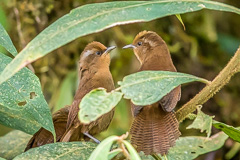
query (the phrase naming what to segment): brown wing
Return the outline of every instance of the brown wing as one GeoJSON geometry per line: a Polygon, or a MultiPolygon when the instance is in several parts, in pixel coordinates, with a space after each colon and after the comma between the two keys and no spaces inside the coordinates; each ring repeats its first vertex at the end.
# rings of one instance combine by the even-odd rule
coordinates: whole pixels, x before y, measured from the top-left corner
{"type": "Polygon", "coordinates": [[[177,103],[180,99],[181,95],[181,86],[178,86],[169,93],[162,98],[159,102],[159,103],[164,111],[169,112],[170,112],[174,109],[177,104],[177,103]]]}
{"type": "MultiPolygon", "coordinates": [[[[66,126],[69,110],[70,106],[65,106],[65,107],[59,110],[55,113],[53,115],[53,120],[54,126],[56,133],[56,141],[59,141],[63,135],[66,130],[66,126]]],[[[37,132],[35,133],[28,143],[26,149],[25,147],[25,151],[29,150],[31,148],[37,147],[45,144],[52,143],[54,142],[52,133],[47,130],[43,128],[42,128],[37,132]]]]}
{"type": "Polygon", "coordinates": [[[78,118],[79,106],[80,103],[82,98],[89,92],[93,89],[101,87],[106,88],[108,92],[114,89],[114,85],[112,77],[109,71],[106,73],[92,75],[90,75],[95,73],[93,73],[85,75],[82,79],[77,92],[74,98],[74,100],[71,106],[68,118],[67,127],[67,129],[64,135],[60,141],[66,142],[71,141],[77,141],[81,139],[83,135],[80,134],[88,131],[94,126],[99,124],[95,122],[93,122],[88,125],[82,125],[78,118]]]}

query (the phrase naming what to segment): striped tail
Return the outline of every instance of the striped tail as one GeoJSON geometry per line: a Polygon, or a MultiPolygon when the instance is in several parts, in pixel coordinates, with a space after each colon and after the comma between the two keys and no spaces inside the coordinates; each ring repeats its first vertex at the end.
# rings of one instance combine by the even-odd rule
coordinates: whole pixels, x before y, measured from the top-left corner
{"type": "Polygon", "coordinates": [[[180,135],[180,133],[178,129],[179,125],[174,113],[172,112],[166,112],[162,110],[162,108],[157,105],[150,105],[152,106],[147,106],[143,107],[142,111],[136,116],[133,122],[130,133],[132,134],[131,141],[131,142],[138,152],[142,151],[147,155],[149,155],[155,153],[159,153],[162,155],[167,154],[168,151],[170,147],[174,146],[175,144],[176,138],[177,140],[180,135]]]}

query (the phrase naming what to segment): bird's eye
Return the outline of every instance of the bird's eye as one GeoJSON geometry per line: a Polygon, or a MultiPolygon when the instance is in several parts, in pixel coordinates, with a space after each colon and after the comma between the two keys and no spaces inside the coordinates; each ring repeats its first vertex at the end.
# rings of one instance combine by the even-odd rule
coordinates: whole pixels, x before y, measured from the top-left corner
{"type": "Polygon", "coordinates": [[[101,55],[101,53],[102,52],[98,51],[97,50],[96,55],[101,55]]]}
{"type": "Polygon", "coordinates": [[[142,45],[142,42],[138,42],[137,45],[140,46],[142,45]]]}

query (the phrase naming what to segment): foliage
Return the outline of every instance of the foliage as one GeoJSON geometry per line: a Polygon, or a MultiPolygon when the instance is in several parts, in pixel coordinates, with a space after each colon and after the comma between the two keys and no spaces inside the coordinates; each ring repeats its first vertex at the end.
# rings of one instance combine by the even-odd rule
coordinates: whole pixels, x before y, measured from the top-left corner
{"type": "Polygon", "coordinates": [[[147,105],[155,103],[177,86],[182,84],[195,81],[199,81],[204,83],[208,83],[208,81],[198,77],[182,73],[175,72],[161,71],[142,71],[137,73],[124,77],[123,81],[118,83],[120,86],[121,91],[124,93],[124,98],[129,99],[131,99],[132,102],[137,105],[147,105]],[[159,90],[161,90],[160,94],[159,90]]]}
{"type": "Polygon", "coordinates": [[[52,160],[61,159],[83,159],[83,160],[87,159],[93,150],[96,146],[96,144],[89,142],[57,142],[59,143],[54,143],[45,145],[37,148],[34,148],[28,151],[21,154],[14,158],[14,160],[19,160],[24,159],[22,160],[29,159],[54,159],[52,160]]]}
{"type": "Polygon", "coordinates": [[[108,28],[118,25],[132,23],[150,21],[154,19],[170,15],[185,13],[200,10],[206,8],[215,10],[219,10],[232,12],[240,14],[240,10],[234,7],[220,3],[212,1],[199,0],[195,1],[187,0],[180,0],[164,1],[161,0],[157,1],[136,1],[114,2],[95,4],[91,4],[82,6],[73,10],[68,14],[64,16],[54,23],[47,28],[31,41],[16,57],[4,70],[0,75],[0,84],[7,80],[23,67],[32,62],[38,59],[57,48],[81,36],[82,36],[101,31],[108,28]],[[88,12],[90,10],[93,12],[88,12]]]}
{"type": "Polygon", "coordinates": [[[17,51],[12,42],[9,36],[8,35],[8,34],[5,30],[1,24],[0,25],[0,36],[1,40],[0,41],[0,45],[4,47],[4,48],[14,56],[18,55],[17,54],[17,51]]]}
{"type": "Polygon", "coordinates": [[[197,116],[193,123],[186,128],[189,129],[193,128],[197,129],[199,129],[202,131],[200,132],[206,131],[207,135],[208,138],[211,134],[212,122],[213,117],[205,114],[201,111],[200,107],[198,107],[197,110],[198,111],[197,116]]]}
{"type": "Polygon", "coordinates": [[[240,131],[239,127],[237,128],[228,125],[214,120],[213,123],[213,125],[214,127],[219,129],[226,133],[229,137],[238,142],[240,142],[240,131]]]}
{"type": "Polygon", "coordinates": [[[112,110],[112,108],[114,108],[121,99],[122,95],[122,93],[113,91],[109,93],[107,93],[105,89],[100,88],[98,89],[93,90],[86,95],[82,100],[79,107],[81,108],[79,112],[79,119],[80,119],[82,123],[86,123],[87,124],[93,121],[94,121],[102,115],[112,110]]]}
{"type": "MultiPolygon", "coordinates": [[[[180,16],[180,14],[197,11],[205,8],[207,9],[225,11],[240,14],[240,10],[230,5],[212,1],[200,0],[180,0],[167,1],[158,0],[156,1],[135,1],[96,3],[84,5],[73,10],[68,14],[60,18],[40,33],[18,54],[16,49],[4,28],[0,24],[0,45],[2,46],[14,56],[17,55],[13,60],[7,56],[0,53],[0,123],[13,128],[32,134],[42,127],[50,131],[55,135],[48,105],[42,93],[39,80],[31,71],[24,67],[65,44],[77,38],[94,33],[119,25],[140,22],[147,22],[162,17],[176,14],[182,25],[184,20],[180,16]]],[[[123,78],[122,82],[119,83],[120,87],[109,93],[102,89],[98,89],[94,90],[84,97],[80,105],[81,109],[79,114],[82,122],[88,123],[96,119],[116,106],[123,94],[125,99],[131,99],[134,104],[141,105],[152,104],[160,99],[178,85],[185,83],[196,81],[204,82],[209,84],[202,90],[209,94],[199,94],[190,101],[192,105],[184,105],[177,113],[182,121],[189,113],[194,111],[199,103],[203,104],[225,85],[233,75],[240,71],[239,66],[239,49],[233,58],[227,65],[227,72],[222,71],[212,82],[188,74],[172,72],[154,71],[149,71],[132,74],[123,78]],[[103,106],[99,109],[94,109],[98,105],[103,106]],[[98,101],[91,101],[92,97],[98,101]],[[91,107],[87,107],[90,103],[91,107]]],[[[48,144],[28,151],[20,155],[29,136],[21,132],[15,131],[5,136],[0,138],[1,146],[6,145],[6,142],[10,141],[5,150],[0,151],[1,157],[9,159],[13,158],[18,159],[91,159],[95,157],[106,159],[110,159],[121,153],[124,157],[135,159],[141,159],[131,144],[125,140],[126,136],[112,136],[104,140],[97,148],[95,144],[88,142],[72,142],[48,144]],[[113,143],[118,143],[118,147],[111,151],[110,149],[113,143]],[[13,136],[18,136],[18,139],[13,140],[13,136]],[[12,153],[13,147],[17,147],[12,153]],[[14,144],[21,144],[18,146],[14,146],[14,144]]],[[[196,128],[202,131],[206,130],[208,137],[190,136],[182,137],[176,142],[176,146],[170,149],[169,154],[160,158],[177,159],[193,159],[202,154],[216,150],[222,147],[228,136],[234,140],[239,142],[240,129],[212,120],[211,116],[205,115],[199,108],[195,121],[187,128],[196,128]],[[211,134],[211,125],[223,131],[208,138],[211,134]]],[[[70,83],[75,78],[70,78],[67,85],[62,84],[62,88],[68,88],[68,94],[71,94],[73,85],[70,83]]],[[[146,156],[141,153],[140,155],[142,159],[150,159],[157,158],[161,155],[146,156]]],[[[21,25],[17,24],[17,28],[19,39],[23,41],[21,33],[21,25]]],[[[47,12],[51,11],[51,2],[48,2],[47,12]]],[[[65,104],[65,103],[60,101],[64,94],[60,94],[59,104],[65,104]]],[[[19,18],[15,7],[13,7],[18,22],[19,18]]],[[[178,46],[169,46],[170,50],[174,50],[178,46]]],[[[36,12],[35,19],[38,23],[39,16],[36,12]]],[[[194,45],[196,40],[187,38],[194,45]]],[[[133,40],[126,36],[124,41],[133,40]]],[[[70,104],[71,96],[67,102],[65,102],[70,104]]],[[[36,10],[33,6],[28,9],[36,10]]],[[[13,5],[21,2],[12,2],[13,5]]],[[[191,54],[192,58],[197,55],[191,54]]],[[[121,33],[116,31],[116,35],[121,33]]]]}
{"type": "Polygon", "coordinates": [[[0,144],[2,147],[0,151],[0,157],[7,159],[12,159],[16,156],[22,153],[24,150],[27,144],[31,137],[32,136],[21,131],[15,130],[14,130],[2,137],[0,137],[0,144]]]}
{"type": "MultiPolygon", "coordinates": [[[[18,129],[30,134],[34,134],[41,126],[45,128],[54,134],[55,133],[51,116],[48,105],[43,96],[40,85],[39,80],[31,71],[26,68],[24,68],[10,79],[0,85],[1,90],[0,95],[0,114],[1,116],[0,123],[13,128],[18,129]]],[[[11,58],[5,55],[0,53],[0,70],[1,72],[10,61],[11,63],[11,58]]]]}

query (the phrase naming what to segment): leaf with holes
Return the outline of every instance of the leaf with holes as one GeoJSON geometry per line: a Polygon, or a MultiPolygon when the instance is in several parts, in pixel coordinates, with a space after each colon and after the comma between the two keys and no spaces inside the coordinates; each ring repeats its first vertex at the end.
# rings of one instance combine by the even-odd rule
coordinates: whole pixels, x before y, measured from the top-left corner
{"type": "Polygon", "coordinates": [[[89,142],[57,142],[59,143],[54,143],[48,144],[29,150],[26,152],[14,158],[14,160],[18,160],[35,159],[39,159],[43,160],[46,159],[57,160],[61,159],[66,160],[66,159],[71,160],[87,160],[92,152],[94,150],[97,145],[97,144],[89,142]]]}
{"type": "Polygon", "coordinates": [[[173,89],[181,84],[196,81],[205,82],[203,83],[208,83],[208,81],[204,79],[191,75],[177,72],[161,71],[141,71],[124,77],[122,82],[117,82],[120,86],[121,90],[124,95],[124,98],[129,99],[136,105],[149,105],[154,103],[158,101],[173,89]]]}
{"type": "MultiPolygon", "coordinates": [[[[0,85],[0,123],[6,126],[20,130],[30,134],[34,134],[40,127],[47,129],[55,135],[55,131],[54,129],[50,111],[47,103],[45,100],[41,90],[41,86],[39,80],[31,71],[26,68],[24,68],[10,79],[0,85]]],[[[0,73],[11,60],[7,55],[0,54],[0,73]]]]}
{"type": "Polygon", "coordinates": [[[220,122],[213,120],[213,126],[216,128],[221,130],[225,133],[232,139],[238,142],[240,142],[240,129],[239,127],[237,128],[234,127],[220,122]]]}
{"type": "Polygon", "coordinates": [[[0,45],[2,46],[9,52],[14,56],[16,56],[18,52],[17,51],[10,38],[8,34],[4,28],[1,24],[0,22],[0,45]]]}
{"type": "Polygon", "coordinates": [[[0,157],[8,159],[12,159],[16,156],[24,152],[24,148],[25,149],[28,142],[32,136],[21,131],[15,130],[10,132],[9,133],[2,137],[0,137],[0,146],[2,146],[0,152],[0,157]]]}
{"type": "Polygon", "coordinates": [[[188,126],[187,129],[192,129],[190,128],[199,129],[202,131],[200,132],[206,131],[207,135],[207,137],[209,137],[211,133],[212,124],[213,118],[215,116],[210,116],[205,114],[202,112],[200,107],[197,107],[197,112],[198,110],[197,116],[191,125],[188,126]]]}
{"type": "Polygon", "coordinates": [[[168,151],[167,158],[170,160],[177,160],[177,159],[181,160],[185,159],[187,160],[191,160],[196,158],[200,155],[210,152],[214,151],[220,148],[224,145],[225,141],[228,137],[225,133],[221,132],[220,132],[216,134],[210,137],[211,138],[197,136],[181,137],[176,141],[176,145],[172,148],[170,148],[169,153],[168,151]]]}
{"type": "Polygon", "coordinates": [[[81,122],[87,124],[95,120],[104,114],[107,113],[113,109],[118,103],[121,99],[122,98],[122,94],[123,93],[114,91],[107,93],[106,90],[103,88],[99,88],[93,90],[86,95],[84,97],[81,101],[80,104],[79,118],[81,122]]]}
{"type": "Polygon", "coordinates": [[[120,25],[139,22],[145,22],[170,15],[181,14],[196,11],[203,9],[208,9],[232,12],[235,13],[240,14],[240,9],[236,8],[232,6],[217,2],[212,1],[200,0],[156,0],[154,1],[125,1],[100,3],[90,4],[84,5],[72,10],[69,14],[67,14],[59,19],[44,30],[27,45],[5,69],[0,76],[0,84],[5,81],[26,65],[49,53],[55,49],[79,37],[94,33],[99,32],[105,29],[120,25]]]}

